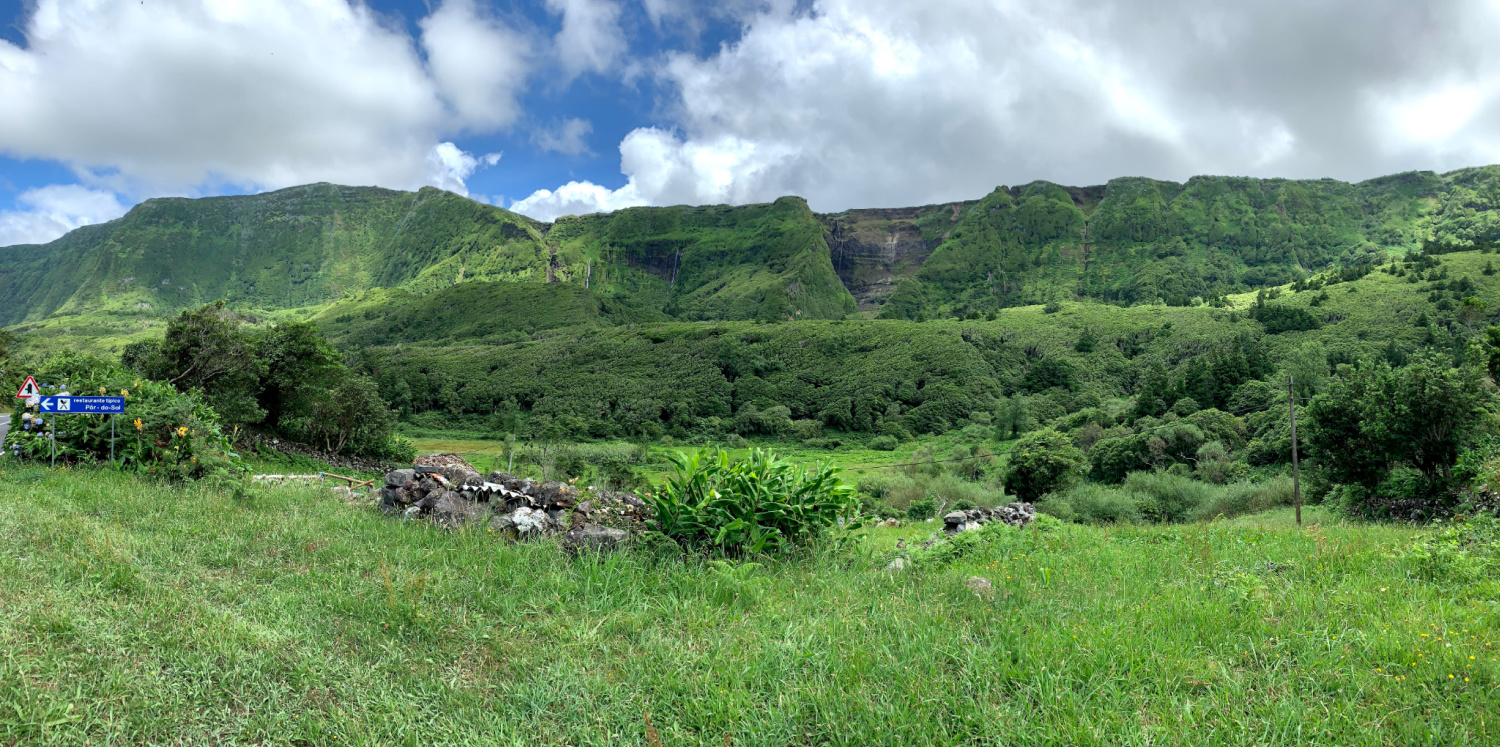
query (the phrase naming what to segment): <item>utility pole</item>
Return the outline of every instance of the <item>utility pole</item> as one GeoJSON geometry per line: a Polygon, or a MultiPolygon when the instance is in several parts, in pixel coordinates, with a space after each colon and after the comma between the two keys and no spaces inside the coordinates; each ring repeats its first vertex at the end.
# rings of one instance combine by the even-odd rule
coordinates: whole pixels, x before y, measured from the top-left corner
{"type": "Polygon", "coordinates": [[[1292,458],[1294,470],[1294,501],[1296,522],[1300,527],[1302,523],[1301,514],[1300,473],[1297,445],[1295,410],[1294,378],[1289,374],[1288,384],[1289,400],[1289,409],[1292,449],[1292,458]]]}

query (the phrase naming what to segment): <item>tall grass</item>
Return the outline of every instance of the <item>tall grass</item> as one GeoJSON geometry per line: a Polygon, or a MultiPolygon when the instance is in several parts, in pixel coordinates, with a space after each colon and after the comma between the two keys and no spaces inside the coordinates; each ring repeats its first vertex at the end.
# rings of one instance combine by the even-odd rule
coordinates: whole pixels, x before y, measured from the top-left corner
{"type": "Polygon", "coordinates": [[[1293,499],[1291,478],[1279,477],[1260,482],[1242,482],[1225,485],[1216,485],[1165,472],[1140,472],[1129,475],[1123,485],[1115,487],[1083,482],[1060,495],[1049,496],[1038,505],[1041,510],[1062,519],[1086,523],[1111,523],[1147,520],[1162,522],[1205,521],[1217,518],[1231,518],[1291,505],[1293,499]]]}
{"type": "Polygon", "coordinates": [[[880,501],[895,512],[903,512],[914,502],[929,498],[937,507],[978,506],[992,507],[1011,501],[998,484],[971,481],[953,474],[940,472],[935,476],[926,473],[910,474],[895,471],[878,470],[857,478],[858,490],[880,501]]]}
{"type": "Polygon", "coordinates": [[[391,519],[318,490],[289,487],[234,496],[208,486],[160,487],[109,473],[0,469],[0,744],[617,745],[1127,745],[1493,745],[1500,741],[1495,715],[1500,712],[1500,624],[1473,585],[1429,583],[1389,552],[1414,536],[1404,527],[1343,524],[1319,508],[1308,509],[1316,534],[1293,526],[1288,512],[1189,525],[1066,526],[1043,532],[1020,530],[947,563],[896,574],[878,571],[898,537],[911,545],[931,534],[930,526],[872,531],[868,546],[732,566],[644,551],[569,559],[551,542],[511,545],[480,531],[448,531],[391,519]],[[975,575],[993,582],[987,594],[963,585],[975,575]]]}

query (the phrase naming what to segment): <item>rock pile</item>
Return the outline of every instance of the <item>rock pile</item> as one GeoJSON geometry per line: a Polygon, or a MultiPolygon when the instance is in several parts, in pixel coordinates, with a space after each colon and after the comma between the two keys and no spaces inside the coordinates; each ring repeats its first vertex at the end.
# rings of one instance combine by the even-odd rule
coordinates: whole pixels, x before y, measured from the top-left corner
{"type": "Polygon", "coordinates": [[[494,471],[485,477],[459,460],[438,466],[419,465],[411,469],[397,469],[385,475],[385,486],[380,492],[382,510],[408,518],[429,517],[442,526],[485,525],[488,530],[516,540],[530,539],[564,533],[563,546],[572,553],[584,549],[614,549],[628,540],[631,530],[642,528],[651,515],[648,505],[634,494],[592,490],[581,491],[567,482],[539,482],[494,471]]]}
{"type": "Polygon", "coordinates": [[[449,453],[418,456],[414,459],[413,464],[418,467],[460,467],[477,474],[478,470],[465,460],[459,454],[449,453]]]}
{"type": "Polygon", "coordinates": [[[1036,518],[1036,510],[1032,504],[1024,502],[1015,502],[1005,506],[993,508],[977,508],[964,511],[954,511],[944,516],[944,532],[951,535],[994,521],[1017,527],[1025,526],[1036,518]]]}

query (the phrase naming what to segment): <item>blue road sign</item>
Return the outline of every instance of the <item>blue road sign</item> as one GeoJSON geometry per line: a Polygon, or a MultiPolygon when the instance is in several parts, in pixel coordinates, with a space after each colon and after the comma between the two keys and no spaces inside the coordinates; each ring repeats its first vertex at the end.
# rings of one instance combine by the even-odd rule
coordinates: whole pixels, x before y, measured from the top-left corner
{"type": "Polygon", "coordinates": [[[126,398],[120,397],[75,397],[51,396],[41,398],[40,407],[43,412],[62,414],[118,414],[124,412],[126,398]]]}

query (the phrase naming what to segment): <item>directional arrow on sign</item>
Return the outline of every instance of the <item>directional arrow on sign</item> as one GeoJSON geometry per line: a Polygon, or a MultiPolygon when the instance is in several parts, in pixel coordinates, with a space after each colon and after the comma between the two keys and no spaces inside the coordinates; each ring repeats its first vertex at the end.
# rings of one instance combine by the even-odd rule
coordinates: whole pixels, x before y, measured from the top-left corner
{"type": "Polygon", "coordinates": [[[121,397],[74,397],[54,396],[41,398],[40,407],[43,412],[63,414],[115,414],[124,412],[125,398],[121,397]]]}

